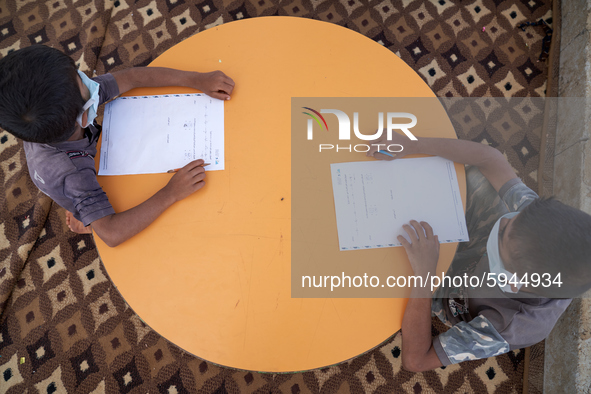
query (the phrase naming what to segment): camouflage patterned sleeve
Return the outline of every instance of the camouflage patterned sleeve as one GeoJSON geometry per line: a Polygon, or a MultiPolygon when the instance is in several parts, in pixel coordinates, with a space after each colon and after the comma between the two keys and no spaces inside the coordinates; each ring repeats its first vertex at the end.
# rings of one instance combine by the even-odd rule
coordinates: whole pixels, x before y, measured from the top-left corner
{"type": "Polygon", "coordinates": [[[510,212],[518,212],[534,200],[538,198],[538,195],[524,184],[519,178],[514,178],[505,183],[499,191],[499,196],[506,205],[510,212]]]}
{"type": "Polygon", "coordinates": [[[455,325],[448,330],[433,339],[433,345],[438,356],[443,365],[456,364],[464,361],[480,359],[496,356],[507,352],[511,349],[509,345],[501,336],[486,317],[479,315],[469,322],[461,322],[455,325]]]}
{"type": "Polygon", "coordinates": [[[439,318],[439,320],[447,326],[449,327],[453,326],[447,317],[443,305],[443,300],[442,295],[443,293],[441,285],[435,292],[432,297],[431,315],[439,318]]]}

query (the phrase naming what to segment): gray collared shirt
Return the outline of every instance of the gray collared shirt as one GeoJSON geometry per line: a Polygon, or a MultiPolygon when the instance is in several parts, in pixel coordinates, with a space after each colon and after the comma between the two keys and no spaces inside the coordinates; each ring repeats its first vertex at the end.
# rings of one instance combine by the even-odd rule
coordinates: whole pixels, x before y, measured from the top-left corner
{"type": "MultiPolygon", "coordinates": [[[[97,152],[96,146],[100,133],[99,129],[93,124],[86,129],[86,137],[80,140],[46,144],[24,142],[24,148],[30,176],[37,187],[63,208],[73,213],[74,217],[79,220],[86,226],[98,219],[115,213],[105,193],[97,181],[94,158],[97,152]]],[[[105,74],[92,79],[99,83],[99,105],[103,104],[119,94],[119,89],[115,79],[111,74],[105,74]]]]}

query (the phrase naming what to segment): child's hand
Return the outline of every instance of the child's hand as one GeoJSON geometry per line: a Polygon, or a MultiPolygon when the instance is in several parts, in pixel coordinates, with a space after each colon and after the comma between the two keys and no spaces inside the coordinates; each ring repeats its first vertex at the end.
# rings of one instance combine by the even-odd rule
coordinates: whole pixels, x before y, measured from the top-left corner
{"type": "Polygon", "coordinates": [[[409,154],[412,154],[411,150],[415,142],[406,137],[399,134],[393,131],[391,140],[387,140],[387,131],[384,129],[382,135],[376,140],[367,142],[370,146],[369,151],[365,154],[369,157],[373,157],[379,160],[386,160],[390,161],[396,159],[401,158],[409,154]],[[387,147],[391,145],[395,145],[391,147],[392,152],[388,151],[387,147]],[[399,153],[400,147],[401,145],[404,149],[399,153]],[[381,153],[377,151],[383,151],[389,153],[387,154],[381,153]]]}
{"type": "Polygon", "coordinates": [[[205,162],[201,159],[191,162],[182,168],[174,175],[163,189],[172,199],[175,202],[182,200],[203,187],[205,184],[204,180],[206,175],[205,170],[202,166],[205,162]]]}
{"type": "Polygon", "coordinates": [[[222,100],[229,100],[235,84],[233,80],[220,71],[212,71],[214,72],[202,73],[197,74],[198,78],[197,88],[211,97],[222,100]]]}
{"type": "Polygon", "coordinates": [[[397,238],[402,244],[406,251],[414,274],[424,277],[428,274],[434,274],[436,269],[439,255],[439,245],[438,236],[434,235],[432,227],[426,222],[418,222],[413,220],[408,224],[403,225],[404,230],[408,233],[411,243],[402,234],[397,238]]]}

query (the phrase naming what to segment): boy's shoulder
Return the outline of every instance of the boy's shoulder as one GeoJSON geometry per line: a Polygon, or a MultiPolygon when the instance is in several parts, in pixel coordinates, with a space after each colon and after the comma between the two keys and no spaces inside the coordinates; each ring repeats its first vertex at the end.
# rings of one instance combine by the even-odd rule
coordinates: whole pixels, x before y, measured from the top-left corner
{"type": "Polygon", "coordinates": [[[42,144],[23,141],[23,147],[25,152],[27,164],[30,171],[34,169],[39,172],[48,173],[69,172],[75,170],[75,166],[69,158],[66,152],[48,144],[42,144]]]}
{"type": "Polygon", "coordinates": [[[65,179],[71,175],[75,175],[83,171],[87,173],[88,169],[95,177],[94,155],[96,154],[96,148],[94,144],[88,145],[86,140],[82,140],[55,144],[42,144],[27,142],[23,143],[26,156],[27,165],[32,179],[39,189],[53,198],[59,198],[58,195],[63,193],[65,179]]]}
{"type": "Polygon", "coordinates": [[[530,188],[519,178],[513,178],[504,184],[499,191],[499,195],[501,199],[506,205],[510,212],[516,212],[520,211],[536,199],[539,198],[538,194],[530,188]]]}

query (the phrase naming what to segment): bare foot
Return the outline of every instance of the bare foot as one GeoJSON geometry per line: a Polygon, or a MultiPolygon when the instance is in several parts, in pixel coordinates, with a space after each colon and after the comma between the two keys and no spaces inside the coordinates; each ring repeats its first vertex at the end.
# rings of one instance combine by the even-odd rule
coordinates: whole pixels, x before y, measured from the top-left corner
{"type": "Polygon", "coordinates": [[[66,212],[66,223],[72,232],[74,232],[80,234],[87,234],[92,233],[92,230],[90,226],[86,227],[84,226],[82,222],[76,219],[71,212],[67,211],[66,212]]]}

